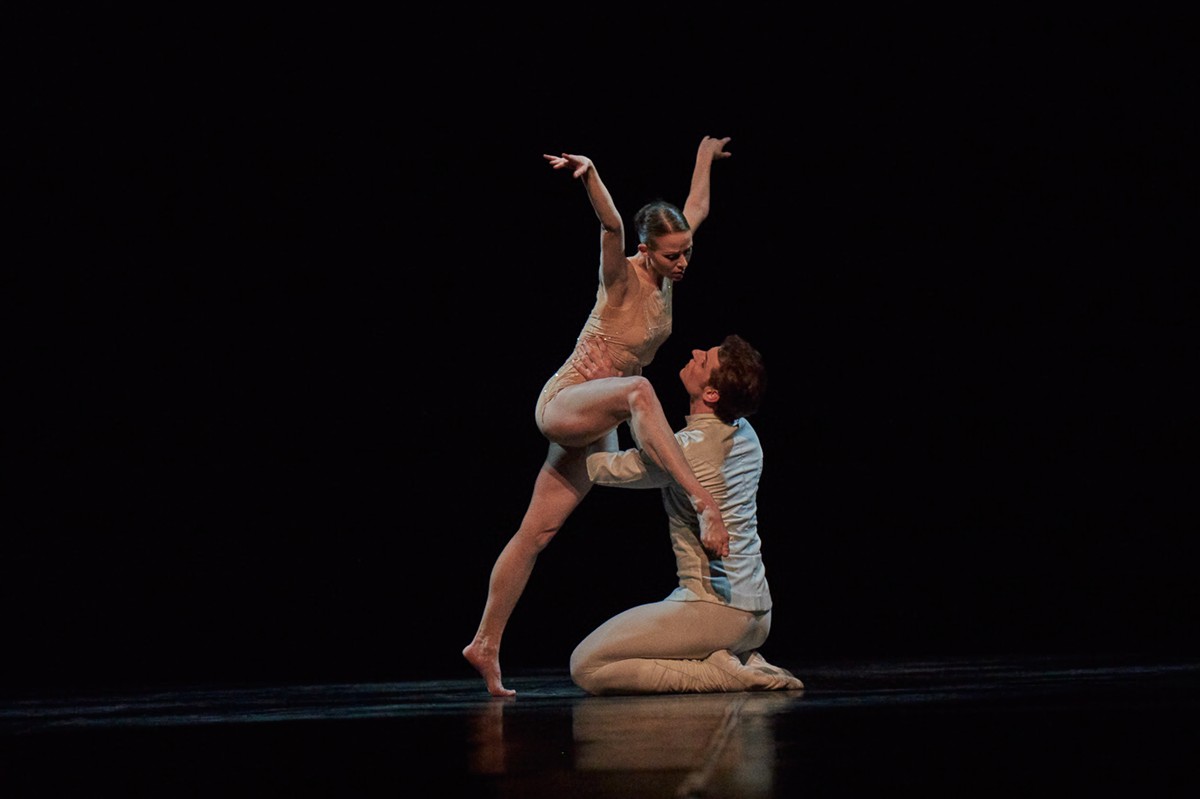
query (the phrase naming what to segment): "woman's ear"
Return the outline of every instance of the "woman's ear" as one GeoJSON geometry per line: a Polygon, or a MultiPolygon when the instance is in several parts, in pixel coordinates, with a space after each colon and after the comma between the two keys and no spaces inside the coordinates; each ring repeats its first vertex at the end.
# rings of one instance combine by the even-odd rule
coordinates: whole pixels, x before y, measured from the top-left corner
{"type": "Polygon", "coordinates": [[[706,386],[702,391],[702,399],[706,404],[713,405],[720,400],[720,395],[718,390],[711,386],[706,386]]]}

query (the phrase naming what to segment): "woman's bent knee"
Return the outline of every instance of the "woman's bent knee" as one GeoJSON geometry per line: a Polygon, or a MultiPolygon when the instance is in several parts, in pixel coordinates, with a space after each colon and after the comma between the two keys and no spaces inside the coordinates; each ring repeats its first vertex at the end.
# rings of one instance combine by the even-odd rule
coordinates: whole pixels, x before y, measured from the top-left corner
{"type": "Polygon", "coordinates": [[[653,387],[649,380],[642,376],[631,377],[628,393],[630,408],[648,408],[657,402],[657,397],[653,387]]]}

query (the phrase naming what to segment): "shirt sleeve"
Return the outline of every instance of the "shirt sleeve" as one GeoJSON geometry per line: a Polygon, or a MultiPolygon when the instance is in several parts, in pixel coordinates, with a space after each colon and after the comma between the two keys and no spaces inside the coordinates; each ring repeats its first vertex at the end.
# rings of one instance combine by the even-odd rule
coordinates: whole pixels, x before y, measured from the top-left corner
{"type": "MultiPolygon", "coordinates": [[[[639,449],[632,448],[621,451],[613,452],[597,452],[588,456],[587,465],[590,480],[595,484],[633,488],[662,488],[675,484],[674,478],[639,449]]],[[[692,468],[696,469],[695,457],[705,457],[705,433],[690,426],[674,433],[675,438],[692,468]]]]}
{"type": "Polygon", "coordinates": [[[674,482],[670,475],[659,467],[638,449],[629,449],[619,452],[595,452],[586,459],[589,477],[594,484],[633,488],[661,488],[674,482]]]}

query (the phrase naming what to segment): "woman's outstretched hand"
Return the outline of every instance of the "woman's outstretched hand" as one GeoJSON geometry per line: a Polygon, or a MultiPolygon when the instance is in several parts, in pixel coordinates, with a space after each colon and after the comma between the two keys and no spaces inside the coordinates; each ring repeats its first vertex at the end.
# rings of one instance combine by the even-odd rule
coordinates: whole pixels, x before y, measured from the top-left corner
{"type": "Polygon", "coordinates": [[[542,155],[551,165],[555,170],[567,167],[573,168],[573,177],[578,178],[583,176],[593,165],[591,160],[585,156],[563,153],[559,156],[554,156],[547,154],[542,155]]]}
{"type": "Polygon", "coordinates": [[[701,152],[708,151],[713,161],[725,159],[731,157],[732,153],[725,152],[724,148],[732,139],[728,136],[720,138],[704,136],[700,144],[700,148],[701,152]]]}

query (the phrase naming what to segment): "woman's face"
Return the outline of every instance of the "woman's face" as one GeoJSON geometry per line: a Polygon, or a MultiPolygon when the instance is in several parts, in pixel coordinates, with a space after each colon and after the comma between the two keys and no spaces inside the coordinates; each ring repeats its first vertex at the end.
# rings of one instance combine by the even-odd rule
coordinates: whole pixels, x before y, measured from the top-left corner
{"type": "Polygon", "coordinates": [[[647,246],[648,261],[655,272],[676,282],[682,280],[691,258],[693,250],[692,234],[689,230],[665,235],[650,241],[647,246]]]}

